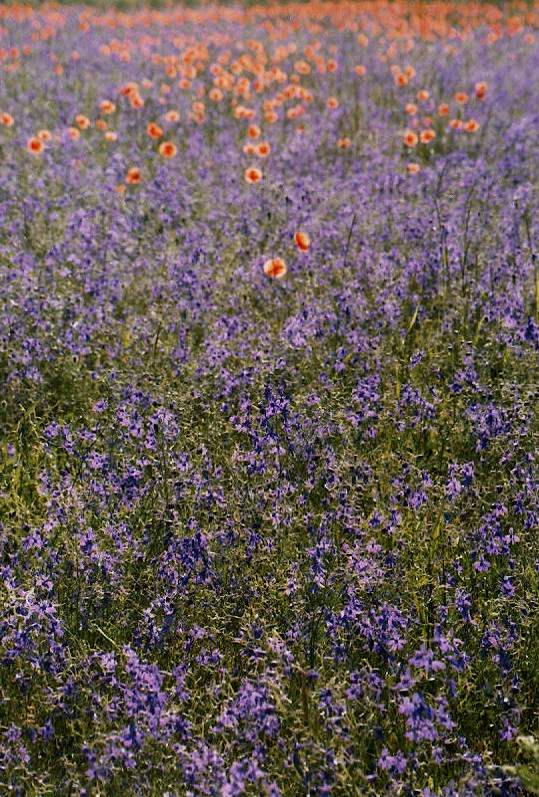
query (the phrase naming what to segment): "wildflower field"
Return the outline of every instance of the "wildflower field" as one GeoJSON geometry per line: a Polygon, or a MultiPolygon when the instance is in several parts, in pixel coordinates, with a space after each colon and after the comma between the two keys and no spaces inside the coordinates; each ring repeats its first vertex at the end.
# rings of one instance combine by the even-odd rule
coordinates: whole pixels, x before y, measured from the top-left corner
{"type": "Polygon", "coordinates": [[[0,6],[0,793],[1,797],[377,797],[510,797],[539,794],[539,773],[526,757],[539,733],[539,5],[359,1],[279,6],[172,8],[123,11],[75,6],[0,6]]]}

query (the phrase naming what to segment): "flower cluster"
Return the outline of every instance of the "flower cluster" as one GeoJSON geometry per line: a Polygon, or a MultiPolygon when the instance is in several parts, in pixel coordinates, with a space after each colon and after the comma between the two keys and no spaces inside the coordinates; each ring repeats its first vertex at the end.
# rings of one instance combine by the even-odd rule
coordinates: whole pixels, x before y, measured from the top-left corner
{"type": "Polygon", "coordinates": [[[539,6],[529,4],[343,2],[279,6],[149,8],[128,12],[54,6],[0,6],[0,792],[18,797],[120,795],[172,797],[317,796],[517,797],[522,794],[517,737],[537,732],[538,603],[539,167],[539,6]]]}

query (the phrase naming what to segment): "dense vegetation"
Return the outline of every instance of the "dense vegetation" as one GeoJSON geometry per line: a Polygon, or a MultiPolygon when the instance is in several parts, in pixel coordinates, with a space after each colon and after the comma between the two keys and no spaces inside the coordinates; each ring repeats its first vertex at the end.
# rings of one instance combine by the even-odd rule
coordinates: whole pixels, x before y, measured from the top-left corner
{"type": "Polygon", "coordinates": [[[434,3],[427,12],[404,4],[354,3],[241,12],[237,9],[100,14],[89,9],[0,10],[0,385],[0,793],[28,797],[303,795],[518,795],[539,789],[532,756],[539,708],[539,495],[537,469],[539,385],[539,50],[537,10],[434,3]]]}

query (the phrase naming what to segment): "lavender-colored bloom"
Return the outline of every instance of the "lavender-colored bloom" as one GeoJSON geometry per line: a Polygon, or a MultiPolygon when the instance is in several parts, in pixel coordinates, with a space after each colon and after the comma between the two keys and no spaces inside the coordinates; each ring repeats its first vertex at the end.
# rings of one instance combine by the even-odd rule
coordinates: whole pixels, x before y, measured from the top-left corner
{"type": "Polygon", "coordinates": [[[0,9],[0,628],[0,784],[18,797],[29,791],[206,797],[251,794],[288,797],[357,793],[432,797],[517,796],[523,788],[509,769],[518,735],[536,733],[537,698],[533,670],[539,505],[537,448],[539,179],[539,50],[537,8],[434,4],[426,15],[409,5],[361,3],[263,9],[173,7],[140,11],[37,7],[0,9]],[[167,159],[147,131],[152,122],[179,150],[167,159]],[[436,132],[431,143],[402,144],[406,128],[436,132]],[[277,255],[287,262],[282,280],[269,277],[262,264],[277,255]],[[272,150],[258,161],[252,123],[272,150]],[[26,144],[39,130],[45,148],[33,156],[26,144]],[[262,181],[248,184],[244,170],[258,162],[262,181]],[[310,235],[308,251],[298,250],[297,231],[310,235]]]}

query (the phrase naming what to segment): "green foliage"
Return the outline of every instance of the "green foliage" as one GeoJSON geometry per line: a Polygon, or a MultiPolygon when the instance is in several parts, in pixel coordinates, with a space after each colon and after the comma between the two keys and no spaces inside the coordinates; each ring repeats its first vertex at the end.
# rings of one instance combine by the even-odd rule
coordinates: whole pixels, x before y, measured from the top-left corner
{"type": "Polygon", "coordinates": [[[527,792],[531,795],[539,795],[539,742],[532,736],[519,736],[516,740],[520,754],[526,763],[521,763],[512,767],[507,767],[508,771],[515,772],[519,777],[527,792]]]}

